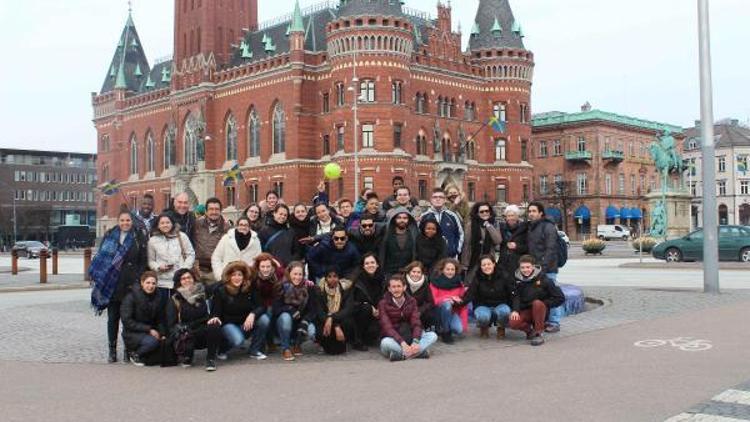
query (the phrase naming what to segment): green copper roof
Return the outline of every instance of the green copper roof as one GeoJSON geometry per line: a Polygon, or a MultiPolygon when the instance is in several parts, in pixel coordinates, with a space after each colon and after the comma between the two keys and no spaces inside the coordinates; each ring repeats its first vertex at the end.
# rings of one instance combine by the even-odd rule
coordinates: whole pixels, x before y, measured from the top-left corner
{"type": "Polygon", "coordinates": [[[502,33],[502,27],[499,22],[497,18],[495,18],[493,26],[491,30],[491,32],[496,33],[502,33]]]}
{"type": "Polygon", "coordinates": [[[539,117],[532,118],[532,126],[535,128],[542,128],[551,126],[565,125],[586,122],[592,122],[601,121],[624,125],[648,130],[661,131],[668,130],[674,133],[680,133],[684,129],[678,126],[641,119],[598,110],[592,110],[590,111],[575,113],[552,113],[539,117]]]}
{"type": "Polygon", "coordinates": [[[143,72],[141,70],[140,63],[138,63],[134,72],[134,75],[138,77],[139,77],[143,76],[143,72]]]}
{"type": "Polygon", "coordinates": [[[244,59],[250,59],[254,56],[253,55],[252,51],[250,51],[250,47],[248,43],[244,40],[243,40],[240,47],[241,49],[241,57],[244,59]]]}
{"type": "Polygon", "coordinates": [[[295,1],[295,6],[294,10],[293,17],[289,31],[292,32],[305,32],[304,24],[298,0],[295,1]]]}
{"type": "Polygon", "coordinates": [[[125,61],[123,60],[122,60],[119,67],[118,71],[114,88],[117,89],[127,89],[128,87],[125,77],[125,73],[124,66],[125,61]]]}
{"type": "Polygon", "coordinates": [[[474,22],[473,27],[472,25],[471,35],[479,35],[480,33],[479,27],[477,22],[474,22]]]}
{"type": "Polygon", "coordinates": [[[154,88],[155,86],[155,84],[151,77],[151,76],[149,73],[146,84],[146,88],[154,88]]]}
{"type": "Polygon", "coordinates": [[[151,71],[148,61],[139,39],[137,31],[133,22],[132,15],[128,14],[127,20],[120,37],[109,67],[100,93],[104,94],[115,89],[124,89],[135,92],[139,92],[144,82],[143,76],[151,71]]]}
{"type": "Polygon", "coordinates": [[[165,66],[162,70],[162,82],[171,82],[171,74],[170,70],[166,67],[165,66]]]}

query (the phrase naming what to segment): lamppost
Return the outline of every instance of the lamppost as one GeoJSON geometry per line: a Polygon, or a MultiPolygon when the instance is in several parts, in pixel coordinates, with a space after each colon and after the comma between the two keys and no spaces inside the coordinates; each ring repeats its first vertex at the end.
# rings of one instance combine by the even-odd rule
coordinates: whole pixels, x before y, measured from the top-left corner
{"type": "Polygon", "coordinates": [[[353,114],[354,124],[353,126],[354,134],[353,138],[354,142],[354,194],[355,202],[360,196],[359,174],[360,172],[359,168],[358,153],[359,152],[358,139],[358,104],[361,96],[357,95],[357,90],[359,82],[357,75],[357,69],[356,50],[353,51],[353,73],[352,86],[347,89],[352,92],[353,104],[353,114]]]}
{"type": "Polygon", "coordinates": [[[13,244],[17,243],[17,223],[16,204],[16,200],[15,189],[11,187],[11,186],[4,182],[0,181],[0,183],[8,189],[12,196],[13,229],[13,244]]]}

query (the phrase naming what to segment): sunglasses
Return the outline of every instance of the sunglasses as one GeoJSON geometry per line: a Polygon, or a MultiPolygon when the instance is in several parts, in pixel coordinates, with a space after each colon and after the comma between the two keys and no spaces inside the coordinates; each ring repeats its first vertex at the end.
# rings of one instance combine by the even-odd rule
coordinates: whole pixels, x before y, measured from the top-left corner
{"type": "Polygon", "coordinates": [[[483,210],[479,210],[480,215],[481,214],[483,214],[487,213],[487,214],[491,212],[490,210],[485,209],[483,210]]]}
{"type": "Polygon", "coordinates": [[[347,237],[342,237],[334,236],[333,239],[335,241],[346,241],[347,239],[347,237]]]}
{"type": "Polygon", "coordinates": [[[361,224],[361,227],[364,228],[371,228],[375,225],[373,224],[361,224]]]}

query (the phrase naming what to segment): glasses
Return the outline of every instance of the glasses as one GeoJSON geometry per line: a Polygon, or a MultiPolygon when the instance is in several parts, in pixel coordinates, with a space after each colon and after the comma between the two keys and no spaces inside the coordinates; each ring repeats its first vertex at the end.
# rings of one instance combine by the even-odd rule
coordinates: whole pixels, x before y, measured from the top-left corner
{"type": "Polygon", "coordinates": [[[345,236],[341,237],[337,236],[334,236],[333,239],[335,241],[346,241],[347,239],[347,237],[345,236]]]}
{"type": "Polygon", "coordinates": [[[490,210],[486,209],[482,209],[484,210],[479,210],[479,213],[482,214],[489,214],[490,212],[490,210]]]}
{"type": "Polygon", "coordinates": [[[361,227],[364,228],[371,228],[375,225],[373,224],[361,224],[361,227]]]}

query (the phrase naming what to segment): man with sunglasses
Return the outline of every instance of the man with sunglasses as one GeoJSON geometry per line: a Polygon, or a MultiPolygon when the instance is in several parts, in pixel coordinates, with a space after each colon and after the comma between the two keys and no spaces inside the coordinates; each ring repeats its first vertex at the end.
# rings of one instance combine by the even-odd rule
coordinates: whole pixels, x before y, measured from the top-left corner
{"type": "Polygon", "coordinates": [[[446,207],[446,192],[440,187],[434,189],[431,198],[431,207],[422,215],[421,220],[425,221],[429,219],[435,220],[439,225],[443,236],[446,241],[447,247],[447,257],[455,258],[460,254],[464,240],[464,233],[460,217],[455,213],[446,207]]]}
{"type": "Polygon", "coordinates": [[[307,259],[310,276],[316,282],[324,277],[326,269],[331,267],[335,268],[342,277],[348,277],[352,271],[356,269],[360,259],[360,255],[355,246],[349,242],[348,235],[344,228],[337,226],[332,232],[330,237],[326,237],[308,252],[307,259]]]}
{"type": "Polygon", "coordinates": [[[351,242],[354,244],[360,254],[364,255],[369,252],[377,254],[378,255],[385,231],[385,227],[381,224],[377,224],[372,216],[366,216],[361,218],[358,229],[350,229],[348,234],[351,242]]]}

